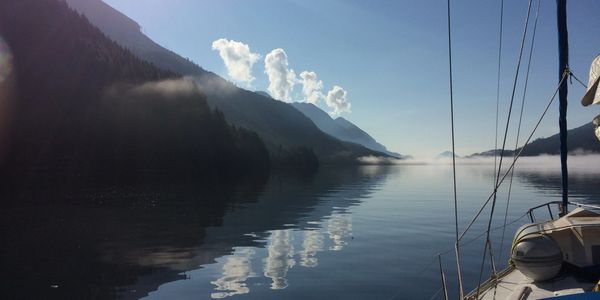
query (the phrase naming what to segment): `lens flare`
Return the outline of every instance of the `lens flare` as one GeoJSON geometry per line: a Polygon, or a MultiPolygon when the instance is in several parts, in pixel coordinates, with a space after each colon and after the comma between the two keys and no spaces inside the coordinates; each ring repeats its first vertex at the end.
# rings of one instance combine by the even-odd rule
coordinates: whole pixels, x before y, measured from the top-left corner
{"type": "Polygon", "coordinates": [[[13,58],[7,43],[0,36],[0,164],[2,162],[9,146],[9,126],[10,122],[13,91],[13,81],[12,77],[13,69],[13,58]]]}
{"type": "Polygon", "coordinates": [[[12,72],[13,71],[12,60],[12,55],[6,42],[0,36],[0,82],[4,82],[12,72]]]}

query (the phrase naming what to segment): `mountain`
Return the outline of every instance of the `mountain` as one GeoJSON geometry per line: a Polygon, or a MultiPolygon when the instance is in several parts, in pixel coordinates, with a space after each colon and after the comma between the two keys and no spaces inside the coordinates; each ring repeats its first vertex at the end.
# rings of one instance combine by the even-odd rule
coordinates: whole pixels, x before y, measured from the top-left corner
{"type": "MultiPolygon", "coordinates": [[[[436,159],[451,158],[453,158],[453,152],[451,151],[444,151],[436,156],[436,159]]],[[[460,157],[457,153],[455,156],[456,158],[460,158],[460,157]]]]}
{"type": "Polygon", "coordinates": [[[183,75],[204,75],[209,73],[194,63],[159,45],[142,33],[140,25],[136,22],[120,12],[116,10],[101,0],[65,0],[70,7],[82,14],[105,34],[119,44],[127,49],[140,58],[157,66],[162,69],[177,73],[183,75]]]}
{"type": "Polygon", "coordinates": [[[404,157],[400,154],[392,151],[388,151],[386,147],[378,142],[366,132],[351,122],[341,116],[333,120],[345,131],[338,133],[340,134],[335,136],[339,138],[339,139],[352,142],[363,145],[368,148],[373,150],[382,152],[394,157],[398,158],[402,158],[404,157]]]}
{"type": "Polygon", "coordinates": [[[256,91],[254,92],[260,95],[268,98],[272,98],[267,92],[263,91],[256,91]]]}
{"type": "Polygon", "coordinates": [[[223,115],[210,109],[205,95],[193,81],[181,79],[177,74],[160,69],[138,58],[108,38],[85,18],[69,8],[64,2],[55,0],[21,0],[17,1],[0,1],[0,33],[13,55],[14,74],[16,95],[5,101],[12,110],[9,136],[0,143],[9,146],[4,160],[0,161],[3,178],[48,174],[54,179],[71,176],[103,174],[125,178],[138,171],[178,174],[227,174],[265,170],[269,165],[269,156],[265,145],[256,133],[230,126],[223,115]]]}
{"type": "Polygon", "coordinates": [[[261,136],[267,145],[274,160],[278,160],[280,153],[284,153],[290,149],[300,149],[304,148],[312,149],[322,163],[356,163],[358,158],[364,156],[387,156],[386,154],[369,149],[360,145],[339,140],[323,132],[307,117],[290,104],[246,90],[238,88],[223,79],[205,76],[195,79],[206,95],[210,105],[222,111],[231,123],[256,132],[261,136]]]}
{"type": "Polygon", "coordinates": [[[332,136],[341,140],[358,144],[375,151],[381,152],[399,158],[403,157],[400,154],[388,151],[386,147],[379,143],[367,133],[354,124],[342,117],[339,117],[335,119],[331,118],[328,114],[313,104],[307,103],[295,102],[292,105],[315,123],[320,130],[332,136]]]}
{"type": "MultiPolygon", "coordinates": [[[[468,156],[467,157],[467,158],[476,157],[492,157],[495,155],[500,156],[503,150],[499,149],[492,150],[494,149],[490,150],[489,150],[472,154],[468,156]]],[[[504,156],[512,156],[514,151],[513,150],[505,149],[503,155],[504,156]]]]}
{"type": "MultiPolygon", "coordinates": [[[[568,152],[573,153],[589,152],[596,153],[600,153],[600,142],[595,135],[594,130],[594,126],[591,122],[567,131],[568,152]]],[[[533,156],[543,154],[560,154],[560,138],[558,133],[549,137],[536,139],[528,144],[522,155],[527,156],[533,156]]]]}
{"type": "Polygon", "coordinates": [[[266,144],[272,161],[287,161],[290,156],[316,154],[320,161],[326,163],[356,163],[358,158],[364,156],[387,156],[387,154],[369,149],[360,145],[339,140],[322,132],[310,119],[289,104],[275,100],[268,96],[255,93],[240,88],[213,73],[206,71],[185,59],[155,43],[141,32],[140,27],[136,22],[99,0],[67,0],[69,5],[84,15],[109,37],[119,44],[132,51],[135,55],[164,69],[183,75],[193,76],[205,95],[210,106],[222,111],[227,121],[234,125],[256,132],[266,144]]]}
{"type": "MultiPolygon", "coordinates": [[[[573,154],[580,153],[600,153],[600,143],[594,133],[594,126],[591,122],[567,131],[568,152],[573,154]]],[[[521,155],[524,156],[533,156],[545,154],[555,155],[560,154],[560,140],[559,133],[546,138],[539,138],[529,143],[521,155]]],[[[472,154],[471,157],[476,156],[494,156],[494,150],[490,150],[485,152],[472,154]]],[[[513,155],[513,150],[505,150],[505,155],[513,155]]],[[[519,152],[520,148],[516,151],[519,152]]],[[[498,154],[500,150],[497,150],[498,154]]]]}

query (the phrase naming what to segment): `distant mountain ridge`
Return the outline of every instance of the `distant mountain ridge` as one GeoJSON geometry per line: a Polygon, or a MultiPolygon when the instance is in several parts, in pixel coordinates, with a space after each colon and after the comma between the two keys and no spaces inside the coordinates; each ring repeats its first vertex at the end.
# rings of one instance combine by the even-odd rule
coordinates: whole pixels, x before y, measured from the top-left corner
{"type": "MultiPolygon", "coordinates": [[[[594,126],[591,122],[567,131],[567,136],[568,152],[571,154],[586,153],[600,153],[600,143],[594,133],[594,126]]],[[[560,140],[559,133],[546,138],[539,138],[529,143],[523,151],[522,156],[533,156],[545,154],[554,155],[560,154],[560,140]]],[[[473,154],[468,157],[485,156],[494,156],[494,150],[489,150],[487,151],[473,154]]],[[[511,156],[515,152],[511,149],[506,149],[504,153],[505,156],[511,156]]],[[[497,149],[496,152],[499,156],[501,150],[497,149]]],[[[520,148],[516,150],[519,152],[520,148]]]]}
{"type": "MultiPolygon", "coordinates": [[[[484,151],[482,152],[474,153],[470,155],[466,156],[466,158],[477,157],[488,157],[492,156],[497,155],[499,156],[502,152],[502,150],[500,149],[493,149],[491,150],[484,151]]],[[[511,156],[513,155],[513,151],[511,150],[505,149],[503,155],[504,156],[511,156]]]]}
{"type": "MultiPolygon", "coordinates": [[[[451,158],[453,158],[453,152],[451,151],[444,151],[436,156],[436,159],[451,158]]],[[[457,154],[455,154],[454,157],[459,158],[461,158],[461,156],[457,154]]]]}
{"type": "Polygon", "coordinates": [[[358,144],[346,142],[324,133],[307,117],[291,105],[253,92],[242,89],[213,73],[205,70],[154,42],[140,31],[140,27],[137,23],[100,0],[65,0],[71,7],[83,14],[107,36],[126,48],[140,58],[152,63],[161,68],[172,71],[185,76],[193,76],[203,92],[207,97],[207,102],[212,108],[216,108],[223,112],[227,121],[234,125],[248,129],[258,133],[267,146],[272,160],[276,161],[287,153],[296,151],[300,148],[309,149],[315,153],[321,162],[330,163],[356,163],[359,157],[366,156],[388,156],[388,154],[370,149],[358,144]]]}
{"type": "Polygon", "coordinates": [[[313,121],[318,128],[322,131],[341,140],[362,145],[370,149],[390,155],[398,158],[402,158],[401,154],[389,151],[388,151],[386,147],[378,142],[366,132],[351,122],[342,117],[339,117],[334,119],[325,112],[315,105],[310,103],[295,102],[292,105],[301,112],[313,121]]]}
{"type": "Polygon", "coordinates": [[[136,22],[104,2],[100,0],[64,0],[70,7],[82,14],[93,24],[100,29],[103,33],[116,42],[127,49],[140,58],[155,65],[160,68],[183,75],[205,75],[210,73],[192,62],[165,48],[156,43],[141,32],[141,26],[136,22]]]}

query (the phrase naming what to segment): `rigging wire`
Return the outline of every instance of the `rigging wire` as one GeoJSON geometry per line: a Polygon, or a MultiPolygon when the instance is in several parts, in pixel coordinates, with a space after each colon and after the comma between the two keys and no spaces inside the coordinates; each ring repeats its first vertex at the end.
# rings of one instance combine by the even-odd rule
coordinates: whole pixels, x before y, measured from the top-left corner
{"type": "Polygon", "coordinates": [[[459,237],[458,222],[457,194],[456,173],[456,163],[455,144],[454,121],[454,112],[453,89],[453,81],[452,58],[452,49],[451,26],[451,5],[450,0],[447,0],[447,24],[449,65],[449,86],[450,98],[451,120],[452,157],[453,177],[454,212],[456,241],[455,242],[457,270],[459,289],[459,299],[463,299],[463,290],[460,263],[459,237]]]}
{"type": "MultiPolygon", "coordinates": [[[[500,14],[499,37],[498,49],[497,72],[497,77],[496,100],[496,104],[495,127],[495,135],[493,153],[494,151],[493,185],[495,185],[497,181],[497,164],[498,134],[499,114],[500,92],[501,65],[502,49],[503,28],[504,10],[504,0],[500,0],[500,14]]],[[[489,257],[491,258],[492,265],[494,265],[493,257],[489,257]]],[[[496,271],[494,266],[494,275],[496,271]]]]}
{"type": "Polygon", "coordinates": [[[439,255],[438,253],[439,273],[440,271],[441,280],[443,291],[444,299],[447,300],[448,300],[448,294],[446,280],[445,274],[443,268],[441,257],[440,253],[439,255]]]}
{"type": "Polygon", "coordinates": [[[429,300],[433,300],[434,299],[442,292],[443,288],[441,288],[437,290],[429,300]]]}
{"type": "Polygon", "coordinates": [[[500,13],[499,43],[498,60],[497,65],[497,78],[496,101],[496,106],[495,127],[495,131],[494,158],[494,176],[493,181],[495,185],[497,179],[496,176],[497,160],[498,138],[499,111],[500,93],[501,64],[502,44],[503,30],[504,0],[501,0],[500,13]]]}
{"type": "MultiPolygon", "coordinates": [[[[508,175],[514,167],[517,161],[521,156],[523,152],[527,147],[532,138],[555,99],[562,83],[569,74],[569,70],[566,69],[558,85],[548,103],[537,122],[532,131],[525,142],[523,147],[521,148],[509,167],[502,177],[500,178],[498,183],[495,187],[496,190],[504,181],[508,175]]],[[[466,234],[479,217],[487,205],[492,199],[494,195],[495,191],[490,194],[490,195],[478,211],[475,216],[471,220],[459,237],[459,241],[463,239],[466,234]]]]}
{"type": "MultiPolygon", "coordinates": [[[[528,213],[526,212],[519,217],[513,220],[505,225],[501,225],[491,229],[491,231],[495,231],[501,229],[502,229],[506,226],[507,227],[516,223],[521,220],[527,216],[528,216],[528,213]]],[[[481,237],[485,236],[487,232],[486,231],[482,231],[482,232],[469,240],[466,241],[461,244],[465,246],[470,244],[481,239],[481,237]]],[[[449,253],[453,251],[454,250],[453,248],[449,248],[439,253],[440,255],[444,255],[449,253]]],[[[428,269],[434,263],[436,258],[434,257],[433,257],[430,263],[427,267],[428,269]]],[[[427,269],[425,269],[421,272],[423,272],[427,269]]]]}
{"type": "MultiPolygon", "coordinates": [[[[528,0],[528,6],[527,15],[525,21],[524,29],[521,41],[521,43],[513,85],[508,113],[500,156],[498,165],[498,169],[496,182],[496,186],[500,175],[503,159],[506,143],[511,116],[514,99],[521,63],[529,22],[532,0],[528,0]]],[[[493,199],[488,222],[487,231],[487,242],[490,243],[489,238],[489,233],[491,226],[497,198],[497,188],[495,186],[493,194],[493,199]]],[[[484,247],[483,255],[481,264],[478,284],[477,289],[476,298],[478,298],[480,289],[481,279],[485,262],[485,258],[487,253],[487,247],[484,247]]]]}
{"type": "MultiPolygon", "coordinates": [[[[531,47],[530,48],[527,67],[523,93],[521,101],[520,113],[519,118],[516,137],[515,146],[513,154],[513,158],[518,148],[520,135],[523,116],[524,106],[526,98],[528,84],[531,64],[535,41],[536,34],[541,1],[538,0],[532,35],[531,47]]],[[[515,168],[514,167],[511,171],[506,205],[505,210],[504,219],[504,223],[506,223],[511,196],[513,180],[515,168]]],[[[502,254],[505,236],[505,230],[503,230],[501,240],[499,252],[498,257],[502,257],[501,253],[502,254]]]]}
{"type": "MultiPolygon", "coordinates": [[[[497,171],[495,170],[495,183],[493,191],[464,231],[459,236],[458,231],[457,187],[456,189],[456,164],[455,145],[454,122],[453,83],[452,58],[451,29],[451,9],[450,0],[447,0],[448,47],[449,57],[449,73],[450,95],[451,117],[452,150],[453,158],[452,162],[453,166],[453,185],[454,199],[455,229],[456,237],[455,248],[460,298],[463,299],[463,291],[460,267],[460,258],[459,243],[483,211],[489,202],[493,199],[491,212],[487,230],[481,235],[478,238],[485,234],[487,235],[487,241],[489,244],[489,236],[491,229],[491,224],[497,196],[498,187],[503,183],[507,176],[514,168],[516,162],[521,155],[541,123],[547,113],[557,94],[562,83],[569,73],[565,70],[559,85],[532,131],[524,145],[521,149],[518,154],[513,157],[513,161],[504,175],[500,178],[503,156],[505,149],[507,136],[518,77],[531,10],[532,0],[529,0],[527,15],[518,61],[507,120],[501,153],[497,171]]],[[[477,292],[478,298],[481,280],[481,276],[487,248],[484,248],[484,252],[477,292]]],[[[507,225],[505,220],[504,229],[507,225]]],[[[499,60],[501,59],[500,52],[499,54],[499,60]]],[[[539,10],[539,1],[538,3],[538,12],[539,10]]],[[[536,16],[536,25],[537,23],[537,14],[536,16]]],[[[522,215],[519,219],[524,218],[522,215]]],[[[499,69],[498,74],[501,74],[499,69]]],[[[442,290],[440,289],[436,294],[442,290]]]]}
{"type": "MultiPolygon", "coordinates": [[[[432,258],[426,266],[418,272],[416,276],[420,276],[428,270],[432,266],[433,266],[436,261],[438,256],[442,256],[450,253],[454,251],[454,248],[450,248],[440,252],[432,258]]],[[[527,211],[519,217],[506,224],[493,228],[492,231],[498,230],[514,224],[520,221],[528,215],[527,211]]],[[[487,233],[484,231],[479,234],[466,242],[462,243],[463,246],[468,245],[472,243],[477,241],[487,233]]],[[[442,290],[442,288],[439,288],[430,299],[435,298],[442,290]]],[[[396,292],[398,293],[387,299],[390,300],[395,299],[400,293],[400,291],[396,292]]]]}

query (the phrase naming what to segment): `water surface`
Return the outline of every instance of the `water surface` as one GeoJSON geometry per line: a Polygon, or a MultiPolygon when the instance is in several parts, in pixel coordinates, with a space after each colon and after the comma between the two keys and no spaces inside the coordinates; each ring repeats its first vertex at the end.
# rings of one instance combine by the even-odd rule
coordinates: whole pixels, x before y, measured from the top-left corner
{"type": "MultiPolygon", "coordinates": [[[[452,169],[445,165],[400,165],[344,168],[324,167],[315,174],[296,175],[276,173],[260,178],[205,182],[192,180],[183,182],[110,185],[68,189],[63,188],[31,189],[24,199],[15,198],[1,211],[3,298],[120,299],[333,299],[429,299],[440,287],[436,254],[441,253],[444,268],[451,286],[455,286],[455,263],[452,248],[455,234],[452,195],[452,169]]],[[[513,182],[511,202],[507,216],[508,221],[519,220],[507,227],[505,240],[500,249],[502,229],[492,231],[491,239],[498,269],[505,267],[508,248],[515,229],[526,222],[526,218],[520,218],[528,207],[560,198],[560,176],[555,170],[529,165],[518,169],[513,182]]],[[[493,180],[493,169],[483,164],[458,167],[459,215],[461,231],[489,194],[493,180]]],[[[466,288],[473,288],[478,281],[484,240],[477,238],[487,225],[488,210],[462,242],[462,270],[466,288]]],[[[571,200],[599,204],[599,172],[572,169],[571,174],[571,200]]],[[[493,227],[503,225],[506,196],[506,187],[498,197],[493,227]]],[[[489,275],[487,263],[484,278],[489,275]]]]}

